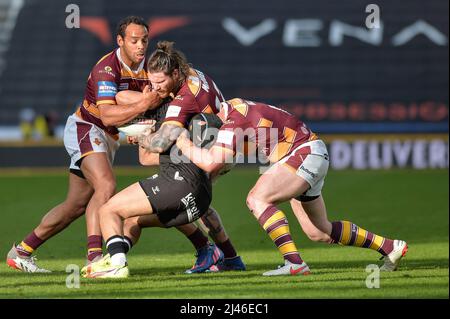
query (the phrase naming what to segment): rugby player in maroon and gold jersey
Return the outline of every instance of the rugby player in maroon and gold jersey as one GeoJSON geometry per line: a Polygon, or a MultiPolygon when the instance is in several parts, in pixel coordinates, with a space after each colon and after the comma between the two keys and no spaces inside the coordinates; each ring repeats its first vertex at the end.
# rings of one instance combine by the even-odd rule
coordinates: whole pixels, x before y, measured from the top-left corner
{"type": "Polygon", "coordinates": [[[324,143],[300,120],[283,110],[267,104],[237,99],[222,103],[222,109],[216,116],[210,115],[212,122],[219,119],[222,123],[214,144],[209,149],[196,147],[191,141],[186,131],[178,138],[176,144],[183,154],[203,170],[213,175],[217,174],[227,163],[231,163],[236,155],[245,151],[245,143],[250,142],[267,159],[273,164],[259,179],[248,195],[247,204],[250,210],[275,244],[285,260],[285,264],[277,269],[263,273],[267,276],[308,274],[310,271],[308,266],[301,258],[290,234],[288,223],[285,215],[276,205],[289,200],[295,214],[308,237],[314,240],[373,249],[382,254],[385,260],[381,270],[392,271],[396,269],[400,260],[408,250],[406,242],[399,240],[392,240],[367,231],[348,221],[329,222],[321,191],[329,164],[328,152],[324,143]]]}
{"type": "MultiPolygon", "coordinates": [[[[122,278],[128,276],[128,268],[126,262],[126,247],[138,240],[142,227],[167,227],[176,226],[186,234],[190,228],[194,235],[202,232],[186,222],[192,220],[190,208],[186,207],[186,198],[200,206],[211,200],[210,195],[206,190],[202,193],[197,192],[200,184],[211,184],[209,178],[203,178],[204,172],[193,164],[178,163],[173,161],[169,150],[183,127],[187,126],[193,116],[200,113],[217,113],[220,105],[224,98],[214,82],[200,71],[190,67],[181,51],[173,49],[173,43],[164,41],[157,44],[157,48],[149,58],[148,67],[149,77],[152,87],[162,99],[170,99],[167,103],[157,109],[167,111],[158,121],[161,126],[155,133],[149,131],[142,140],[146,147],[139,147],[140,163],[146,165],[159,165],[159,172],[154,176],[129,186],[110,199],[100,210],[102,233],[105,237],[110,259],[105,258],[82,269],[82,276],[95,278],[100,277],[122,278]],[[149,139],[155,144],[147,143],[149,139]],[[130,202],[134,203],[131,207],[130,202]]],[[[198,216],[204,223],[214,241],[220,249],[216,249],[198,250],[197,263],[185,273],[195,273],[209,271],[234,270],[245,270],[245,266],[233,246],[216,211],[210,207],[205,211],[200,210],[198,216]],[[224,261],[220,262],[221,249],[223,253],[224,261]]],[[[128,92],[127,99],[131,102],[140,93],[128,92]]]]}
{"type": "Polygon", "coordinates": [[[68,193],[66,200],[49,211],[43,218],[40,224],[18,245],[14,245],[7,257],[7,265],[25,272],[46,272],[47,270],[38,267],[30,255],[47,240],[62,230],[82,214],[86,213],[88,244],[88,261],[92,261],[102,254],[102,238],[98,215],[99,208],[114,194],[116,185],[112,169],[112,163],[119,144],[117,127],[123,125],[147,110],[157,107],[161,102],[159,95],[149,90],[145,57],[148,45],[148,28],[142,17],[130,16],[119,22],[117,33],[118,48],[101,58],[93,68],[88,79],[83,102],[77,111],[67,119],[64,135],[64,144],[71,158],[68,193]],[[133,104],[125,106],[116,104],[115,95],[122,90],[131,90],[142,91],[141,98],[133,104]]]}

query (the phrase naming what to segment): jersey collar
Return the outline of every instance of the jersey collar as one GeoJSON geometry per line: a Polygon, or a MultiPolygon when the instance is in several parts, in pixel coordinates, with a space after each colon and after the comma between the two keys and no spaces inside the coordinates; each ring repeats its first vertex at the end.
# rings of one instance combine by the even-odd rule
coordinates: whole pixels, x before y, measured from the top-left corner
{"type": "Polygon", "coordinates": [[[118,59],[126,70],[127,70],[134,73],[138,73],[143,70],[144,64],[146,59],[144,58],[142,62],[141,62],[136,70],[132,70],[122,59],[120,53],[120,48],[118,48],[116,52],[116,54],[118,59]]]}

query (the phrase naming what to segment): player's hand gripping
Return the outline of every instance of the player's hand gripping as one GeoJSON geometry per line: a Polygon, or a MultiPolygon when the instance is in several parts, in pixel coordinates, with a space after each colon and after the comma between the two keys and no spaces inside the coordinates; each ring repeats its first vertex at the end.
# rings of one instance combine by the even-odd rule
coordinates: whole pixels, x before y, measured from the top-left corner
{"type": "Polygon", "coordinates": [[[189,142],[190,142],[190,134],[188,130],[187,129],[183,129],[178,137],[176,141],[176,144],[179,149],[182,149],[183,145],[184,145],[189,142]]]}
{"type": "Polygon", "coordinates": [[[142,112],[144,112],[148,110],[149,109],[154,109],[160,105],[162,101],[162,100],[156,91],[152,91],[149,85],[146,85],[143,90],[142,93],[142,99],[140,104],[142,112]]]}

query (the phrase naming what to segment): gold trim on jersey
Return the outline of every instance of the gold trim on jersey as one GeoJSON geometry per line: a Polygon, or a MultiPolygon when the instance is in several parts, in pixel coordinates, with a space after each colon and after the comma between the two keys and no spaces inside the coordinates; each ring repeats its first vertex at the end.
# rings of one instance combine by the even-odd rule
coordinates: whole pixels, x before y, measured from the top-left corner
{"type": "MultiPolygon", "coordinates": [[[[95,117],[100,119],[100,111],[98,108],[99,105],[103,105],[107,104],[116,105],[116,102],[113,100],[107,100],[97,101],[97,104],[93,104],[89,103],[86,99],[85,101],[84,99],[82,107],[92,115],[95,117]]],[[[80,110],[79,117],[81,117],[81,112],[80,110]]]]}
{"type": "MultiPolygon", "coordinates": [[[[86,99],[85,101],[84,99],[82,107],[92,115],[98,118],[100,118],[100,112],[98,109],[97,105],[89,103],[86,99]]],[[[82,117],[81,114],[81,110],[80,113],[80,117],[82,117]]]]}
{"type": "Polygon", "coordinates": [[[148,74],[146,70],[144,69],[143,69],[136,73],[133,73],[133,72],[123,68],[121,68],[121,80],[131,79],[138,80],[144,80],[148,81],[148,74]]]}
{"type": "Polygon", "coordinates": [[[85,157],[89,155],[98,152],[93,150],[91,151],[89,151],[85,153],[80,156],[80,159],[85,157]]]}
{"type": "Polygon", "coordinates": [[[97,107],[98,105],[109,104],[116,105],[116,101],[114,100],[100,100],[102,101],[97,101],[96,103],[97,107]]]}
{"type": "Polygon", "coordinates": [[[84,106],[80,106],[80,108],[79,106],[75,112],[75,115],[81,119],[82,119],[81,111],[81,107],[82,107],[84,106]]]}
{"type": "Polygon", "coordinates": [[[161,126],[163,125],[170,124],[178,126],[184,128],[184,124],[178,121],[172,120],[171,121],[167,121],[162,123],[161,126]]]}
{"type": "Polygon", "coordinates": [[[97,65],[107,58],[107,57],[113,53],[115,52],[113,51],[110,52],[102,57],[103,58],[100,58],[96,64],[97,65]]]}
{"type": "Polygon", "coordinates": [[[234,99],[227,101],[231,106],[244,116],[247,116],[248,111],[248,107],[247,102],[246,104],[244,100],[238,98],[234,98],[234,99]]]}
{"type": "Polygon", "coordinates": [[[271,128],[273,124],[273,122],[267,119],[263,118],[262,117],[259,121],[257,126],[258,128],[261,127],[271,128]]]}
{"type": "Polygon", "coordinates": [[[201,113],[212,114],[214,114],[214,112],[211,106],[208,104],[202,111],[201,113]]]}
{"type": "Polygon", "coordinates": [[[291,149],[295,140],[297,133],[296,131],[290,128],[286,127],[284,127],[283,133],[284,141],[277,144],[272,151],[269,156],[269,161],[273,163],[278,161],[291,151],[291,149]]]}
{"type": "Polygon", "coordinates": [[[192,68],[189,69],[189,74],[187,79],[186,82],[191,93],[195,96],[200,92],[201,88],[201,81],[202,81],[196,70],[192,68]],[[192,78],[196,78],[197,79],[197,83],[192,80],[192,78]]]}

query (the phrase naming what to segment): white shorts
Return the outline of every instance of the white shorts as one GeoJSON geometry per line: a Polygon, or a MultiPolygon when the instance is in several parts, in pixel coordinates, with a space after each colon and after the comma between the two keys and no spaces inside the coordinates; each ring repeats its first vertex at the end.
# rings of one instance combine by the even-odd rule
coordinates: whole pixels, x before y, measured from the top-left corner
{"type": "Polygon", "coordinates": [[[323,187],[325,177],[326,177],[329,165],[329,157],[325,143],[321,140],[314,140],[303,144],[294,149],[291,153],[279,161],[280,164],[284,164],[295,170],[297,175],[307,181],[310,187],[303,195],[308,197],[319,196],[323,187]]]}
{"type": "Polygon", "coordinates": [[[116,151],[120,147],[120,143],[110,135],[94,124],[84,121],[73,113],[67,120],[64,132],[64,145],[71,159],[70,168],[72,170],[80,170],[81,159],[90,154],[103,152],[107,153],[107,157],[112,166],[116,151]]]}

